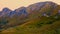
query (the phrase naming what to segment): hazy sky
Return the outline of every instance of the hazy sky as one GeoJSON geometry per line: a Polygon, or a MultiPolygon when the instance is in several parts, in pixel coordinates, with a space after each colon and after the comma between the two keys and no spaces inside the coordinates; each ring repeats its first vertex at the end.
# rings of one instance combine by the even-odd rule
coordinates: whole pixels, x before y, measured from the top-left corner
{"type": "Polygon", "coordinates": [[[7,7],[13,10],[22,6],[27,6],[34,3],[45,1],[52,1],[56,3],[60,4],[60,1],[58,0],[0,0],[0,10],[2,10],[2,8],[7,7]]]}

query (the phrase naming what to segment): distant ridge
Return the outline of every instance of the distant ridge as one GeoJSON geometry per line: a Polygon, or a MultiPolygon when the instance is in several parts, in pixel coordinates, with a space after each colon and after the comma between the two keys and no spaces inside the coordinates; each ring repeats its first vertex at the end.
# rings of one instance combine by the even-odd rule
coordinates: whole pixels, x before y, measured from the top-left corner
{"type": "Polygon", "coordinates": [[[4,8],[2,10],[0,13],[1,13],[2,17],[4,15],[5,16],[7,14],[7,15],[10,15],[10,13],[11,13],[11,15],[12,15],[16,13],[16,14],[20,14],[25,12],[25,13],[29,13],[33,11],[39,11],[40,9],[43,8],[45,5],[48,5],[52,7],[56,7],[57,5],[56,3],[50,1],[46,1],[46,2],[40,2],[30,5],[28,7],[21,7],[14,10],[14,12],[10,12],[13,11],[13,10],[9,9],[9,8],[4,8]],[[23,12],[20,11],[22,10],[23,12]],[[12,14],[12,13],[14,13],[12,14]],[[21,12],[21,13],[20,13],[21,12]]]}

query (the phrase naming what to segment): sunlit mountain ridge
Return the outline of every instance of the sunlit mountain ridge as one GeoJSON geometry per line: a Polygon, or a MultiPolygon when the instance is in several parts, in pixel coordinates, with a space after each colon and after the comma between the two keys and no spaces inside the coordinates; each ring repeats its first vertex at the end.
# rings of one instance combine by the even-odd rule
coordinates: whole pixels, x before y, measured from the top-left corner
{"type": "MultiPolygon", "coordinates": [[[[10,34],[17,33],[17,34],[28,34],[29,33],[29,34],[44,34],[44,33],[49,34],[50,33],[50,34],[55,34],[56,31],[54,31],[58,28],[60,29],[59,27],[60,27],[60,5],[59,5],[55,3],[54,2],[46,1],[46,2],[40,2],[30,5],[28,7],[20,7],[18,9],[16,9],[14,11],[9,9],[9,8],[3,8],[3,10],[0,12],[0,30],[2,33],[6,33],[9,34],[8,32],[12,32],[8,30],[13,30],[13,33],[10,34]],[[45,31],[45,29],[49,31],[48,33],[45,31]],[[51,30],[52,32],[49,31],[49,30],[51,30]],[[12,28],[12,29],[9,29],[9,28],[12,28]],[[50,27],[51,29],[49,29],[50,27]],[[14,31],[13,29],[15,29],[14,31]],[[46,28],[44,29],[44,28],[46,28]],[[41,30],[41,29],[43,29],[41,30]],[[56,27],[55,26],[56,26],[56,27]],[[47,29],[48,28],[48,29],[47,29]],[[43,30],[43,31],[42,31],[43,30]],[[53,32],[53,33],[52,33],[53,32]]],[[[60,30],[59,30],[59,32],[56,33],[56,34],[60,32],[60,30]]]]}

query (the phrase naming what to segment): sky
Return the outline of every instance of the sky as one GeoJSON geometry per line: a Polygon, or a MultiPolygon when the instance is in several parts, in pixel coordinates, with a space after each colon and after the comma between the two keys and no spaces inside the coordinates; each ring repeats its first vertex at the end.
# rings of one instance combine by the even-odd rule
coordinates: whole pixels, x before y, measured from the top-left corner
{"type": "Polygon", "coordinates": [[[10,8],[12,10],[16,9],[23,6],[27,7],[28,6],[31,4],[33,4],[39,2],[50,1],[52,1],[58,4],[60,4],[60,0],[0,0],[0,10],[1,10],[6,7],[10,8]]]}

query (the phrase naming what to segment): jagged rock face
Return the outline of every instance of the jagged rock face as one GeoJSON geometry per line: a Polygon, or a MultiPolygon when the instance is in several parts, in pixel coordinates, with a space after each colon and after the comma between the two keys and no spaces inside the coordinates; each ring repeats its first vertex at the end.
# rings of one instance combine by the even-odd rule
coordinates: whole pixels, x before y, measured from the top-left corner
{"type": "Polygon", "coordinates": [[[49,1],[45,2],[41,2],[30,5],[27,7],[23,7],[16,9],[12,12],[13,11],[8,8],[4,8],[0,13],[0,15],[5,15],[3,16],[8,15],[8,16],[11,15],[9,16],[14,15],[18,15],[19,16],[23,14],[26,15],[27,13],[30,14],[28,13],[32,14],[32,13],[36,14],[37,13],[43,15],[41,14],[45,13],[49,15],[53,13],[53,11],[57,6],[58,5],[52,2],[47,2],[49,1]],[[47,11],[47,9],[48,9],[48,10],[47,11]]]}
{"type": "Polygon", "coordinates": [[[8,14],[13,10],[11,10],[8,8],[3,8],[3,9],[0,13],[0,17],[3,16],[8,16],[8,14]]]}
{"type": "Polygon", "coordinates": [[[39,3],[36,3],[29,6],[27,8],[30,14],[36,16],[34,15],[39,16],[44,16],[45,13],[45,16],[52,16],[53,13],[55,13],[54,16],[58,11],[56,11],[56,13],[54,11],[57,7],[58,5],[52,2],[43,2],[39,3]]]}
{"type": "Polygon", "coordinates": [[[41,8],[45,7],[46,8],[47,7],[48,8],[48,7],[56,7],[56,4],[52,2],[39,2],[39,3],[36,3],[29,6],[28,6],[28,9],[30,9],[31,11],[41,10],[41,8]],[[47,6],[45,7],[45,6],[47,6]]]}
{"type": "Polygon", "coordinates": [[[8,8],[3,8],[3,9],[0,13],[0,17],[2,16],[5,17],[3,16],[7,17],[5,16],[11,17],[17,15],[15,16],[19,16],[23,14],[26,15],[27,14],[26,9],[26,7],[23,7],[16,9],[13,11],[8,8]]]}
{"type": "Polygon", "coordinates": [[[20,8],[19,8],[15,10],[18,16],[23,15],[21,14],[26,15],[27,14],[26,7],[22,7],[20,8]]]}

